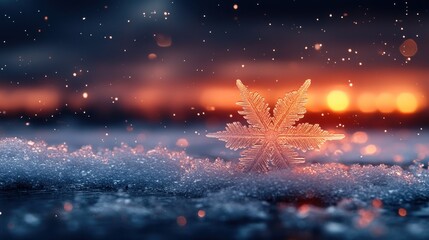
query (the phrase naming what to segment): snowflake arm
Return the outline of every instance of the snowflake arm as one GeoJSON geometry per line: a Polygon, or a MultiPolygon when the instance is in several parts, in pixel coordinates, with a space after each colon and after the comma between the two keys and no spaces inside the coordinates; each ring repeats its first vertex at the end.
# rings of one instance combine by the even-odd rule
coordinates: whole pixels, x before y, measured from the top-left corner
{"type": "Polygon", "coordinates": [[[245,150],[241,153],[240,164],[239,166],[243,169],[244,172],[266,172],[270,170],[267,160],[271,157],[270,151],[269,151],[267,142],[265,142],[261,144],[263,145],[254,145],[250,148],[245,150]]]}
{"type": "Polygon", "coordinates": [[[289,128],[279,135],[279,139],[280,143],[285,145],[289,145],[304,152],[308,150],[319,149],[324,142],[328,140],[339,140],[345,137],[343,134],[332,134],[327,131],[321,129],[318,124],[313,125],[311,124],[305,123],[303,124],[299,124],[295,126],[289,128]]]}
{"type": "Polygon", "coordinates": [[[228,123],[225,131],[220,131],[216,133],[212,133],[207,135],[207,137],[213,137],[226,142],[226,147],[235,150],[249,147],[258,143],[262,139],[264,138],[264,134],[259,130],[254,128],[250,128],[246,126],[244,126],[239,122],[234,122],[232,123],[228,123]]]}
{"type": "Polygon", "coordinates": [[[295,122],[304,117],[304,115],[306,112],[305,104],[307,103],[307,90],[311,83],[311,80],[306,80],[304,84],[300,87],[298,91],[294,91],[285,95],[285,97],[278,100],[273,112],[274,117],[273,120],[274,129],[281,130],[292,126],[295,122]]]}
{"type": "Polygon", "coordinates": [[[273,151],[272,162],[273,168],[280,169],[286,168],[290,167],[291,164],[304,163],[304,160],[305,161],[303,157],[299,157],[297,152],[287,146],[278,144],[279,143],[274,143],[273,146],[273,151]]]}
{"type": "Polygon", "coordinates": [[[269,112],[269,108],[267,103],[265,103],[265,99],[256,92],[251,92],[244,86],[240,80],[236,80],[236,84],[240,91],[242,101],[236,103],[244,109],[237,112],[244,117],[251,126],[262,129],[268,129],[271,122],[271,117],[269,112]]]}

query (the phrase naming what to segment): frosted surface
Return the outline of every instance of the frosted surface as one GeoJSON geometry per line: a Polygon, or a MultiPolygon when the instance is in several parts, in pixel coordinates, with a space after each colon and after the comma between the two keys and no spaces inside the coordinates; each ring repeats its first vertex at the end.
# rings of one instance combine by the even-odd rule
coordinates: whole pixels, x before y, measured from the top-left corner
{"type": "Polygon", "coordinates": [[[66,145],[50,146],[42,142],[37,142],[15,138],[0,140],[0,190],[23,189],[62,189],[81,190],[90,189],[139,190],[149,192],[161,192],[189,196],[204,196],[215,193],[224,195],[224,197],[239,198],[249,197],[267,200],[286,199],[290,201],[301,198],[316,198],[323,202],[332,203],[344,198],[354,198],[366,201],[377,198],[389,203],[398,204],[429,198],[429,171],[417,163],[405,168],[398,166],[353,164],[349,166],[338,163],[320,163],[306,164],[287,170],[274,171],[264,174],[250,174],[238,172],[236,164],[219,159],[214,160],[193,158],[182,152],[170,151],[164,148],[157,148],[147,151],[123,145],[112,150],[105,149],[94,151],[89,145],[75,151],[69,152],[66,145]]]}
{"type": "MultiPolygon", "coordinates": [[[[84,235],[93,238],[119,237],[125,230],[132,236],[143,236],[156,239],[167,238],[188,239],[196,235],[207,236],[227,236],[232,239],[265,238],[284,238],[305,239],[318,237],[346,239],[402,239],[407,238],[426,239],[425,231],[429,226],[429,172],[427,168],[427,145],[422,139],[393,142],[387,138],[371,137],[370,142],[363,144],[352,144],[349,150],[344,147],[350,140],[327,147],[322,151],[309,154],[309,163],[298,165],[292,169],[276,171],[262,174],[237,172],[237,163],[231,155],[226,155],[221,159],[199,157],[173,147],[145,149],[139,145],[132,147],[122,143],[110,148],[86,146],[75,148],[65,145],[52,145],[39,141],[20,138],[4,138],[0,140],[0,237],[9,238],[57,236],[78,237],[84,235]],[[369,144],[376,144],[379,153],[372,155],[364,155],[360,152],[369,144]],[[398,166],[394,161],[399,153],[402,158],[398,166]],[[395,147],[390,151],[385,150],[390,145],[395,147]],[[337,154],[338,149],[343,149],[341,154],[337,154]]],[[[202,142],[197,147],[200,151],[220,155],[222,145],[207,148],[207,143],[202,142]]],[[[188,137],[190,143],[198,142],[188,137]]]]}

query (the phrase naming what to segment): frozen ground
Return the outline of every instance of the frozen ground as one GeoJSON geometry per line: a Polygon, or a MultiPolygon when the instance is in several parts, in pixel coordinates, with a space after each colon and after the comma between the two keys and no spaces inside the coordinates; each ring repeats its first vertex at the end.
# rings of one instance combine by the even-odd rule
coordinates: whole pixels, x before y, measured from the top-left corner
{"type": "Polygon", "coordinates": [[[169,129],[165,131],[134,131],[129,133],[120,131],[68,131],[59,133],[38,131],[28,132],[18,138],[6,137],[0,140],[0,238],[27,238],[90,237],[104,239],[108,237],[125,237],[133,239],[188,238],[229,238],[236,239],[259,238],[283,238],[306,239],[317,237],[329,239],[345,239],[378,238],[393,239],[426,238],[425,230],[429,227],[429,172],[426,165],[429,155],[428,135],[425,131],[349,132],[345,141],[328,143],[322,151],[306,154],[309,163],[290,169],[262,174],[244,174],[236,171],[236,153],[225,150],[221,142],[203,137],[206,132],[194,131],[184,132],[169,129]]]}

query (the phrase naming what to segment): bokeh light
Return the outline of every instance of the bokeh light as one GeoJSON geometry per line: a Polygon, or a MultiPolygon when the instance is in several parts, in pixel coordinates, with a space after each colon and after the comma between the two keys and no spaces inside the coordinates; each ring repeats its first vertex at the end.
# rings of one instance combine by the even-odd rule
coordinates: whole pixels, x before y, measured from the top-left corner
{"type": "Polygon", "coordinates": [[[404,93],[399,94],[396,99],[396,104],[399,111],[403,113],[412,113],[416,111],[418,107],[418,103],[416,97],[412,94],[408,92],[404,92],[404,93]]]}
{"type": "Polygon", "coordinates": [[[414,56],[417,52],[418,50],[417,43],[412,39],[406,39],[401,45],[399,49],[401,54],[405,57],[410,57],[414,56]]]}
{"type": "Polygon", "coordinates": [[[327,103],[330,109],[334,111],[342,111],[346,110],[349,105],[349,98],[345,92],[338,90],[334,90],[330,92],[327,97],[327,103]]]}
{"type": "Polygon", "coordinates": [[[364,93],[360,95],[357,101],[357,103],[359,110],[365,113],[369,113],[377,111],[376,101],[376,97],[374,94],[370,93],[364,93]]]}
{"type": "Polygon", "coordinates": [[[158,56],[154,53],[150,53],[149,55],[148,53],[148,59],[151,60],[155,60],[157,57],[158,56]]]}
{"type": "Polygon", "coordinates": [[[185,216],[178,216],[176,219],[177,225],[181,226],[182,227],[186,226],[187,222],[187,220],[185,216]]]}
{"type": "Polygon", "coordinates": [[[65,202],[63,208],[65,212],[71,212],[73,209],[73,204],[69,202],[65,202]]]}
{"type": "Polygon", "coordinates": [[[176,146],[180,147],[185,148],[189,146],[189,143],[187,139],[185,138],[179,138],[176,142],[176,146]]]}
{"type": "Polygon", "coordinates": [[[361,149],[361,154],[364,155],[373,155],[377,153],[378,151],[378,150],[377,146],[373,144],[370,144],[366,146],[361,149]]]}
{"type": "Polygon", "coordinates": [[[156,42],[159,47],[170,47],[172,44],[172,39],[169,35],[163,34],[157,33],[159,34],[154,34],[154,38],[156,42]]]}
{"type": "Polygon", "coordinates": [[[406,209],[402,208],[399,208],[398,211],[398,215],[402,217],[404,217],[408,214],[407,213],[406,209]]]}
{"type": "Polygon", "coordinates": [[[206,216],[206,212],[203,210],[198,210],[197,214],[199,218],[204,218],[206,216]]]}
{"type": "Polygon", "coordinates": [[[352,136],[352,141],[353,143],[362,144],[366,143],[368,140],[368,136],[365,132],[359,131],[357,132],[355,132],[352,136]]]}
{"type": "Polygon", "coordinates": [[[385,113],[390,113],[394,111],[395,109],[395,99],[393,95],[391,93],[383,92],[377,96],[376,103],[377,108],[380,112],[385,113]]]}

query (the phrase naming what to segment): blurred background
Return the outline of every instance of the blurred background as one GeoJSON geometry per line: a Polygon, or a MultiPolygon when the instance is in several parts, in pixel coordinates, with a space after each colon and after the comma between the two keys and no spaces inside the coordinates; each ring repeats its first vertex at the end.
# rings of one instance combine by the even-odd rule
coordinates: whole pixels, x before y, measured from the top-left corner
{"type": "Polygon", "coordinates": [[[284,236],[306,239],[316,236],[384,238],[407,236],[422,238],[428,226],[423,219],[428,219],[427,193],[417,193],[427,189],[426,171],[415,166],[429,166],[429,3],[425,0],[95,0],[0,0],[0,173],[0,216],[0,235],[22,238],[45,233],[72,236],[109,236],[121,232],[179,238],[185,233],[218,235],[223,232],[237,238],[284,236]],[[256,176],[251,188],[240,189],[250,177],[229,178],[229,170],[192,159],[204,158],[238,162],[239,152],[226,149],[224,142],[205,137],[207,133],[223,130],[226,123],[245,120],[237,113],[240,94],[235,84],[237,79],[266,98],[271,107],[286,93],[299,88],[306,79],[312,79],[306,116],[300,122],[319,123],[324,130],[345,134],[344,140],[324,143],[320,150],[300,153],[308,163],[342,163],[297,168],[293,176],[303,173],[303,178],[292,184],[290,176],[276,180],[277,172],[270,177],[256,176]],[[327,209],[322,201],[333,201],[349,193],[350,197],[327,209]],[[367,166],[381,164],[404,166],[391,168],[367,166]],[[314,190],[311,185],[320,179],[325,182],[314,190]],[[140,167],[135,174],[125,176],[134,167],[140,167]],[[48,191],[33,192],[27,190],[40,188],[48,191]],[[364,164],[353,169],[346,165],[364,164]],[[194,199],[200,193],[206,198],[194,199]],[[170,151],[185,151],[179,154],[170,151]]]}
{"type": "Polygon", "coordinates": [[[98,127],[105,128],[116,126],[131,132],[135,126],[152,126],[163,128],[173,125],[181,127],[196,124],[216,130],[227,122],[243,119],[236,113],[239,107],[234,104],[240,97],[235,85],[236,79],[240,79],[252,90],[260,92],[272,105],[287,92],[296,89],[307,79],[313,79],[309,92],[308,113],[304,121],[319,123],[326,128],[363,129],[422,128],[428,124],[429,62],[429,2],[416,0],[398,1],[372,1],[368,0],[346,1],[256,1],[252,0],[230,1],[168,1],[164,0],[128,1],[44,1],[2,0],[0,4],[0,111],[1,131],[8,131],[12,127],[32,128],[47,127],[56,131],[71,127],[98,127]]]}

